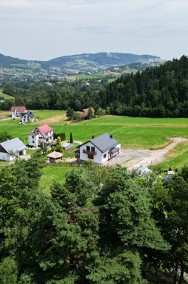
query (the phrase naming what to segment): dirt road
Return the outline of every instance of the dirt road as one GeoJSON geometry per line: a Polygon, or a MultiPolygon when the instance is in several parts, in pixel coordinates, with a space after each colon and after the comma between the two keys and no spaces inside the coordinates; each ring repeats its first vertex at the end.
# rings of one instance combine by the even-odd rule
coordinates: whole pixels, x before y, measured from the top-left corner
{"type": "Polygon", "coordinates": [[[170,150],[171,150],[180,143],[188,141],[188,139],[180,137],[175,137],[171,139],[171,143],[167,146],[164,148],[156,150],[149,150],[123,149],[121,150],[121,154],[117,157],[104,164],[109,166],[121,164],[125,166],[127,169],[131,170],[137,168],[141,166],[148,166],[152,165],[157,164],[165,160],[166,156],[170,150]]]}

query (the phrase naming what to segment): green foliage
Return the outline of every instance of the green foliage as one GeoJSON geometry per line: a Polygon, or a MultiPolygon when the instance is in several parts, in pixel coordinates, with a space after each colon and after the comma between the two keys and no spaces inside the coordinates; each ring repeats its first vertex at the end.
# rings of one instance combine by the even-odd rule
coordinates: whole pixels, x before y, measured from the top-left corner
{"type": "Polygon", "coordinates": [[[11,136],[8,132],[4,131],[2,132],[0,132],[0,143],[13,138],[12,135],[11,136]]]}
{"type": "Polygon", "coordinates": [[[138,253],[133,253],[130,251],[126,251],[113,258],[107,257],[103,257],[98,264],[98,266],[93,269],[91,267],[91,272],[89,276],[87,278],[89,279],[91,284],[107,284],[105,283],[113,284],[117,283],[122,284],[126,283],[129,284],[138,284],[145,283],[141,276],[141,260],[138,253]]]}
{"type": "Polygon", "coordinates": [[[176,279],[179,267],[181,274],[179,283],[182,283],[182,274],[188,269],[187,224],[188,190],[187,175],[188,169],[184,168],[172,178],[169,182],[164,184],[154,176],[146,180],[138,178],[121,167],[106,169],[101,168],[92,163],[88,163],[80,169],[71,171],[66,176],[65,182],[54,182],[51,188],[51,195],[44,195],[38,189],[39,181],[41,173],[42,157],[37,153],[30,161],[16,161],[15,165],[0,168],[0,210],[1,214],[0,223],[0,235],[1,239],[0,252],[0,283],[5,284],[9,283],[28,284],[50,284],[71,283],[78,284],[129,283],[142,284],[146,283],[145,267],[153,266],[157,269],[164,268],[169,271],[173,271],[176,279]]]}
{"type": "Polygon", "coordinates": [[[70,143],[73,143],[73,136],[71,131],[70,136],[70,143]]]}
{"type": "Polygon", "coordinates": [[[0,264],[0,283],[5,284],[17,284],[17,276],[18,270],[16,262],[13,258],[9,257],[6,257],[0,264]]]}

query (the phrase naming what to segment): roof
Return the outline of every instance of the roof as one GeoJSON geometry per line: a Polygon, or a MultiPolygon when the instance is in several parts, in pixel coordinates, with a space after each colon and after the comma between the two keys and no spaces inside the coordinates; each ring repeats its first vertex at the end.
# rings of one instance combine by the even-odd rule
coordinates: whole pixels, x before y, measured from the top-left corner
{"type": "Polygon", "coordinates": [[[57,159],[62,157],[63,155],[63,154],[59,152],[54,151],[47,155],[48,159],[49,158],[57,159]]]}
{"type": "Polygon", "coordinates": [[[26,110],[25,106],[12,106],[11,108],[11,112],[14,112],[16,109],[20,112],[25,112],[26,110]]]}
{"type": "Polygon", "coordinates": [[[90,142],[100,150],[101,152],[105,152],[109,150],[114,148],[115,146],[119,144],[119,142],[113,138],[113,136],[107,133],[105,133],[101,135],[90,140],[83,144],[89,143],[87,142],[90,142]]]}
{"type": "Polygon", "coordinates": [[[71,143],[64,141],[63,140],[62,145],[63,147],[67,147],[67,146],[71,145],[71,143]]]}
{"type": "Polygon", "coordinates": [[[21,115],[22,117],[27,115],[29,117],[34,118],[34,114],[30,111],[25,111],[27,112],[21,113],[21,115]]]}
{"type": "Polygon", "coordinates": [[[49,126],[46,124],[44,125],[42,125],[36,128],[41,132],[46,133],[53,131],[53,129],[49,126]]]}
{"type": "Polygon", "coordinates": [[[87,117],[88,115],[89,109],[91,109],[92,113],[96,112],[95,111],[92,107],[90,108],[89,108],[83,109],[83,112],[78,111],[77,113],[81,116],[83,117],[87,117]]]}
{"type": "Polygon", "coordinates": [[[18,138],[13,138],[13,139],[5,141],[5,142],[0,143],[0,144],[6,151],[7,152],[13,152],[13,153],[21,151],[25,149],[26,149],[26,147],[22,141],[18,138]]]}

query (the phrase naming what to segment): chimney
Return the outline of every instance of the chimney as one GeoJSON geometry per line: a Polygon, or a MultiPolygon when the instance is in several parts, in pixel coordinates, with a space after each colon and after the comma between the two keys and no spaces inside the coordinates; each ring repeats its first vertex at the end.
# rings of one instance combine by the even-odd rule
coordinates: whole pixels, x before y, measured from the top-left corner
{"type": "Polygon", "coordinates": [[[96,138],[94,137],[96,136],[92,135],[92,139],[96,138]]]}
{"type": "Polygon", "coordinates": [[[110,135],[110,138],[113,138],[113,135],[110,135]]]}

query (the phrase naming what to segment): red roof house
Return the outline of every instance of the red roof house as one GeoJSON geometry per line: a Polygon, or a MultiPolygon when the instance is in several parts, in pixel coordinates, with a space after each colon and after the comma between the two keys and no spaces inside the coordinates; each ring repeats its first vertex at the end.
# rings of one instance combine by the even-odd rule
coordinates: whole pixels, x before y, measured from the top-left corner
{"type": "Polygon", "coordinates": [[[18,117],[21,117],[23,113],[27,112],[26,111],[26,107],[24,106],[12,106],[11,108],[12,118],[14,119],[18,117]]]}
{"type": "Polygon", "coordinates": [[[95,111],[92,107],[90,108],[83,109],[83,111],[82,112],[78,111],[77,114],[78,114],[84,118],[87,118],[88,117],[89,109],[91,109],[93,116],[95,112],[95,111]]]}
{"type": "Polygon", "coordinates": [[[49,144],[52,140],[53,142],[53,129],[49,126],[46,124],[44,125],[42,125],[36,128],[28,134],[29,145],[32,147],[37,147],[41,145],[43,143],[49,144]]]}

